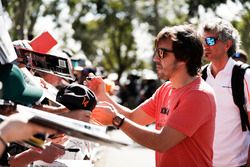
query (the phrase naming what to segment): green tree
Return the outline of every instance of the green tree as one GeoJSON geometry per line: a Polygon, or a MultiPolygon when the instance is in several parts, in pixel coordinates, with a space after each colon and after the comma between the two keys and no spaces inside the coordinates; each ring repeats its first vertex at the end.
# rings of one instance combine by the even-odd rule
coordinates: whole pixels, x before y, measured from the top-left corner
{"type": "Polygon", "coordinates": [[[249,8],[245,8],[245,14],[242,16],[240,21],[236,21],[235,20],[234,25],[239,31],[241,35],[241,37],[242,43],[241,48],[248,53],[248,54],[250,58],[250,46],[249,48],[250,44],[250,21],[249,23],[250,17],[250,10],[249,8]]]}
{"type": "MultiPolygon", "coordinates": [[[[186,0],[186,4],[188,4],[189,8],[189,16],[192,17],[197,16],[198,14],[198,10],[199,6],[203,6],[205,9],[212,8],[210,9],[215,10],[219,5],[227,2],[227,0],[186,0]]],[[[233,2],[239,2],[243,4],[245,4],[250,1],[248,0],[230,0],[233,2]]]]}
{"type": "Polygon", "coordinates": [[[149,24],[150,26],[150,31],[153,35],[154,36],[165,26],[169,26],[174,25],[181,24],[188,21],[188,17],[187,13],[184,9],[187,4],[186,4],[184,0],[177,0],[173,1],[171,0],[160,0],[146,1],[148,2],[137,0],[136,3],[137,10],[136,11],[136,16],[141,22],[145,22],[149,24]]]}
{"type": "MultiPolygon", "coordinates": [[[[155,0],[151,1],[129,0],[53,0],[49,1],[37,0],[33,1],[25,0],[2,0],[3,5],[8,12],[13,22],[13,27],[11,30],[12,39],[26,39],[33,34],[33,29],[38,17],[47,16],[49,15],[53,17],[56,27],[63,27],[62,23],[58,19],[61,13],[64,9],[61,6],[62,3],[67,5],[69,9],[69,16],[67,21],[72,24],[72,26],[75,32],[73,36],[74,39],[81,42],[81,47],[86,55],[95,65],[104,67],[109,72],[117,72],[120,78],[122,73],[133,68],[142,68],[146,66],[142,61],[138,61],[136,55],[136,47],[133,32],[134,28],[132,22],[135,19],[142,23],[148,23],[150,27],[149,33],[155,36],[163,26],[181,24],[189,21],[191,17],[197,17],[198,13],[198,7],[201,5],[208,9],[208,8],[215,9],[219,4],[227,2],[224,0],[174,0],[155,0]],[[86,20],[88,15],[92,15],[94,19],[90,20],[86,20]]],[[[247,37],[243,39],[243,48],[249,52],[249,11],[242,17],[242,21],[235,22],[235,26],[240,30],[242,36],[247,37]]],[[[239,0],[244,5],[249,0],[239,0]]]]}
{"type": "Polygon", "coordinates": [[[39,15],[40,9],[41,3],[42,5],[42,0],[28,1],[30,0],[2,0],[3,5],[8,12],[13,23],[13,27],[10,32],[12,39],[28,39],[29,36],[32,36],[33,29],[39,15]]]}
{"type": "Polygon", "coordinates": [[[88,58],[94,62],[96,57],[101,57],[101,61],[96,61],[95,65],[96,64],[104,67],[106,71],[111,72],[117,72],[120,79],[122,73],[132,68],[140,68],[143,66],[143,62],[138,61],[135,52],[136,51],[135,42],[132,32],[133,31],[132,20],[134,16],[135,8],[133,1],[121,0],[122,1],[111,0],[107,1],[99,0],[95,0],[93,4],[95,10],[89,11],[90,12],[98,14],[100,16],[95,20],[88,22],[81,22],[81,17],[83,17],[84,13],[80,14],[73,24],[75,32],[74,38],[81,41],[84,51],[88,58]]]}

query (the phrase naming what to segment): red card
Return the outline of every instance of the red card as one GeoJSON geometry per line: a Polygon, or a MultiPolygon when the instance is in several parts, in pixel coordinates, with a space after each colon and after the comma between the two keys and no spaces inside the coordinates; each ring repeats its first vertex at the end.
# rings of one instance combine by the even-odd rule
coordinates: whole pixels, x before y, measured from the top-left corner
{"type": "Polygon", "coordinates": [[[57,44],[57,42],[51,34],[47,31],[45,32],[44,32],[36,37],[31,41],[30,41],[29,45],[30,44],[34,51],[41,53],[46,53],[57,44]]]}

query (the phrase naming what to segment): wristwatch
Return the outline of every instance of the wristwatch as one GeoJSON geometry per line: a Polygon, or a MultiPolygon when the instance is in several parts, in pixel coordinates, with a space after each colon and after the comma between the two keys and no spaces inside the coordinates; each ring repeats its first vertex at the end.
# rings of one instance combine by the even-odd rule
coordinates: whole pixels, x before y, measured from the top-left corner
{"type": "Polygon", "coordinates": [[[113,126],[117,128],[118,130],[122,125],[124,121],[125,117],[125,116],[118,114],[120,115],[116,115],[113,119],[112,122],[113,126]]]}

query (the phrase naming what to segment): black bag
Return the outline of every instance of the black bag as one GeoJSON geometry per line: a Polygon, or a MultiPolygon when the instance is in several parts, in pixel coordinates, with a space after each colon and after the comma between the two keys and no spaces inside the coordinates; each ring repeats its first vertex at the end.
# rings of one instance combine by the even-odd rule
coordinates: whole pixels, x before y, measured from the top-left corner
{"type": "MultiPolygon", "coordinates": [[[[243,63],[237,63],[233,68],[231,82],[232,88],[232,92],[233,98],[235,105],[239,108],[241,121],[242,131],[246,131],[248,129],[250,132],[250,127],[248,119],[248,114],[247,114],[245,97],[244,92],[244,75],[247,68],[250,68],[250,65],[243,63]]],[[[202,77],[205,81],[207,77],[207,70],[208,64],[204,66],[204,67],[202,70],[202,77]]]]}

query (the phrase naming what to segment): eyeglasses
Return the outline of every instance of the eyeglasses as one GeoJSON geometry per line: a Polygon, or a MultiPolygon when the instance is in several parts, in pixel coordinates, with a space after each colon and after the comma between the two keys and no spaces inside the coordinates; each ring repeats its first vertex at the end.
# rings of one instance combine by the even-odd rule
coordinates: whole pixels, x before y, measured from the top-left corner
{"type": "Polygon", "coordinates": [[[240,58],[241,56],[242,55],[238,52],[237,52],[231,57],[236,58],[240,58]]]}
{"type": "Polygon", "coordinates": [[[155,48],[155,55],[159,57],[161,59],[165,58],[165,55],[164,57],[165,53],[173,53],[173,50],[170,50],[166,48],[155,48]]]}
{"type": "Polygon", "coordinates": [[[208,46],[214,46],[215,45],[217,40],[218,40],[218,38],[212,37],[207,37],[206,36],[205,41],[208,46]]]}

